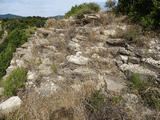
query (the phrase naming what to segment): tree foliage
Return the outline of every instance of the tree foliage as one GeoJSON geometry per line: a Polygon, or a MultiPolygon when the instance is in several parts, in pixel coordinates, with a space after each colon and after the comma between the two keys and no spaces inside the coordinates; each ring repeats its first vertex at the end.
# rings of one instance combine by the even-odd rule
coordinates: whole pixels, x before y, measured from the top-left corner
{"type": "Polygon", "coordinates": [[[10,64],[11,59],[12,61],[13,53],[17,50],[15,49],[21,46],[21,45],[25,43],[30,36],[26,34],[26,30],[30,29],[32,27],[43,27],[45,23],[46,19],[45,18],[35,17],[29,17],[25,18],[21,18],[7,19],[2,19],[2,28],[3,30],[7,30],[8,34],[8,36],[4,39],[3,43],[0,44],[0,79],[6,74],[6,70],[10,64]]]}
{"type": "Polygon", "coordinates": [[[115,5],[116,4],[116,0],[107,0],[106,4],[105,2],[105,7],[112,9],[115,5]]]}
{"type": "Polygon", "coordinates": [[[158,0],[119,0],[118,6],[115,8],[115,12],[119,13],[119,12],[123,14],[129,15],[131,20],[136,21],[140,21],[140,23],[148,29],[159,29],[160,27],[160,1],[158,0]]]}

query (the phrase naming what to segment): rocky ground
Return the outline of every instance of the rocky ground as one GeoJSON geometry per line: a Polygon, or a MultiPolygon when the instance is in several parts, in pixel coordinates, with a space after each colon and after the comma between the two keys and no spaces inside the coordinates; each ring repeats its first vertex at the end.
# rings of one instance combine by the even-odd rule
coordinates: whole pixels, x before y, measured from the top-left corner
{"type": "MultiPolygon", "coordinates": [[[[103,17],[111,21],[108,23],[104,21],[100,22],[102,19],[102,15],[94,15],[86,16],[82,21],[71,19],[73,18],[61,20],[62,24],[58,24],[45,28],[39,28],[33,37],[28,40],[21,48],[17,48],[10,66],[7,70],[7,74],[4,77],[4,81],[10,73],[17,67],[25,67],[28,71],[27,76],[27,80],[24,91],[22,91],[18,94],[22,101],[18,102],[18,107],[20,102],[25,109],[26,113],[30,115],[30,119],[41,120],[52,120],[50,119],[59,120],[83,120],[87,119],[94,120],[108,119],[109,120],[113,119],[122,120],[159,120],[160,118],[158,111],[149,107],[141,102],[141,98],[136,94],[128,92],[129,77],[134,73],[138,74],[142,80],[154,80],[158,85],[160,81],[160,41],[157,37],[139,36],[146,42],[129,43],[120,35],[127,32],[128,28],[133,25],[124,22],[125,17],[119,17],[115,18],[107,13],[103,13],[103,17]],[[116,103],[116,105],[108,105],[105,112],[108,116],[101,118],[96,116],[90,112],[88,116],[87,111],[83,101],[90,97],[95,90],[101,90],[101,94],[109,97],[112,96],[121,96],[121,103],[116,103]]],[[[0,109],[5,108],[0,103],[0,109]]]]}

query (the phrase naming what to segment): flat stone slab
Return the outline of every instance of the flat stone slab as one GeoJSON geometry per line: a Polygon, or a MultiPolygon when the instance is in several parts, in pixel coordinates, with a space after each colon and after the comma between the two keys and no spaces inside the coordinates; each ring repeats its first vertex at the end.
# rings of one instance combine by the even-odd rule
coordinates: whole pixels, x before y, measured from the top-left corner
{"type": "Polygon", "coordinates": [[[67,57],[68,62],[69,62],[79,65],[84,65],[88,63],[89,59],[90,58],[88,58],[81,56],[81,52],[77,52],[76,55],[72,55],[67,57]]]}
{"type": "Polygon", "coordinates": [[[107,44],[115,46],[120,46],[125,45],[125,40],[123,39],[108,39],[106,42],[107,44]]]}
{"type": "Polygon", "coordinates": [[[20,108],[21,104],[22,104],[22,100],[17,96],[14,96],[8,99],[2,103],[0,105],[0,112],[1,114],[5,114],[15,111],[13,110],[18,110],[16,109],[20,108]]]}
{"type": "Polygon", "coordinates": [[[134,73],[138,73],[148,75],[157,76],[156,73],[150,70],[143,67],[138,64],[124,64],[120,66],[120,69],[123,71],[129,70],[134,73]]]}
{"type": "Polygon", "coordinates": [[[151,71],[151,70],[139,65],[140,64],[124,64],[120,66],[120,68],[124,73],[125,71],[125,75],[126,74],[128,78],[132,77],[133,74],[135,74],[139,75],[140,79],[143,80],[149,80],[151,78],[156,79],[157,77],[157,73],[153,71],[151,71]]]}
{"type": "Polygon", "coordinates": [[[115,82],[115,81],[108,79],[106,79],[107,87],[108,90],[116,92],[120,92],[122,89],[126,87],[124,83],[115,82]]]}
{"type": "Polygon", "coordinates": [[[78,68],[76,69],[72,72],[80,74],[87,75],[87,74],[90,75],[96,74],[92,69],[88,68],[78,68]]]}
{"type": "Polygon", "coordinates": [[[120,76],[118,77],[110,76],[106,75],[108,76],[99,76],[99,81],[100,79],[99,83],[102,83],[99,85],[101,86],[97,88],[106,88],[104,89],[108,88],[106,89],[113,92],[117,92],[117,93],[121,92],[122,89],[126,87],[126,84],[124,79],[120,76]]]}

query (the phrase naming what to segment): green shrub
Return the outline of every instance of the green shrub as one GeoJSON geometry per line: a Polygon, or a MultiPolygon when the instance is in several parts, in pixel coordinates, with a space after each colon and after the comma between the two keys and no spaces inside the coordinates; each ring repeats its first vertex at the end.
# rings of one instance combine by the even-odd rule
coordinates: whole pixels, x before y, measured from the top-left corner
{"type": "Polygon", "coordinates": [[[160,27],[160,1],[158,0],[119,0],[118,6],[113,10],[117,13],[121,12],[120,13],[127,15],[129,15],[130,19],[136,22],[140,22],[145,28],[150,29],[159,29],[160,27]]]}
{"type": "Polygon", "coordinates": [[[36,29],[36,27],[29,27],[25,30],[25,34],[29,37],[30,37],[35,33],[36,29]]]}
{"type": "Polygon", "coordinates": [[[23,68],[18,68],[14,70],[13,70],[9,76],[7,78],[4,84],[4,95],[7,96],[12,96],[17,94],[15,93],[17,93],[19,89],[23,87],[27,79],[26,74],[27,76],[27,71],[23,68]]]}
{"type": "Polygon", "coordinates": [[[66,18],[72,16],[76,17],[77,18],[82,18],[84,14],[86,14],[97,13],[100,9],[99,5],[98,5],[95,3],[86,3],[82,4],[78,6],[77,5],[71,8],[71,10],[65,14],[65,16],[66,18]]]}

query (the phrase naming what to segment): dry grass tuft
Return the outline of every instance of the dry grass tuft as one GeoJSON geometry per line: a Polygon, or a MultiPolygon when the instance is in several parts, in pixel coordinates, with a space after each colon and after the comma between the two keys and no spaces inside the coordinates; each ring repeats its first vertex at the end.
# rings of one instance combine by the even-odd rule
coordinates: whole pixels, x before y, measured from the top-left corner
{"type": "Polygon", "coordinates": [[[84,101],[86,103],[86,107],[85,105],[87,112],[88,116],[88,120],[121,120],[123,119],[132,120],[132,116],[129,116],[128,113],[129,111],[123,107],[122,102],[122,98],[119,96],[112,96],[108,97],[102,94],[101,91],[94,91],[96,92],[92,95],[93,96],[84,101]]]}
{"type": "Polygon", "coordinates": [[[35,92],[31,92],[31,90],[28,95],[23,98],[24,103],[22,107],[17,111],[6,116],[3,116],[4,120],[78,120],[85,119],[86,115],[83,102],[86,97],[90,97],[93,92],[96,84],[91,81],[87,81],[83,83],[79,83],[81,87],[80,88],[80,89],[77,87],[68,86],[52,94],[52,96],[48,97],[43,97],[39,95],[35,92]]]}
{"type": "Polygon", "coordinates": [[[69,27],[71,23],[68,21],[60,20],[52,19],[48,19],[45,26],[47,28],[53,28],[60,29],[64,29],[69,27]]]}
{"type": "Polygon", "coordinates": [[[120,38],[125,39],[126,43],[130,44],[135,45],[138,47],[144,47],[148,48],[149,47],[148,43],[148,39],[144,37],[143,36],[143,32],[141,27],[137,25],[132,25],[128,26],[125,30],[123,30],[119,28],[116,29],[116,34],[109,37],[114,38],[120,38]]]}
{"type": "Polygon", "coordinates": [[[103,14],[105,13],[100,13],[100,22],[103,26],[111,24],[114,22],[115,22],[115,14],[114,14],[110,12],[106,12],[108,13],[103,14]]]}
{"type": "Polygon", "coordinates": [[[89,32],[88,39],[88,41],[94,42],[99,40],[98,39],[96,36],[96,32],[92,30],[89,32]]]}
{"type": "Polygon", "coordinates": [[[77,34],[75,28],[76,30],[75,26],[71,26],[73,27],[69,27],[68,26],[67,31],[65,34],[65,41],[68,45],[68,41],[72,40],[72,37],[73,39],[76,35],[77,34]]]}

